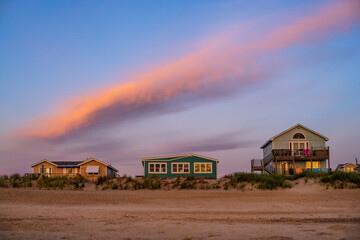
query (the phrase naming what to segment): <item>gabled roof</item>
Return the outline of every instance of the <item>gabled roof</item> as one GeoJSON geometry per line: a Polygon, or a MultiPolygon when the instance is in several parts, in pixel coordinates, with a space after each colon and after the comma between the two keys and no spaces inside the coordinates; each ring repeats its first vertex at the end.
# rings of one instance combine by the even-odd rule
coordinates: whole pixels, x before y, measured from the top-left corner
{"type": "Polygon", "coordinates": [[[95,158],[87,158],[87,159],[83,161],[79,164],[77,165],[80,166],[87,163],[91,161],[96,161],[110,168],[116,172],[118,172],[118,170],[109,164],[103,162],[95,158]]]}
{"type": "Polygon", "coordinates": [[[79,164],[83,162],[84,161],[50,161],[55,164],[59,167],[61,168],[68,167],[78,167],[79,164]]]}
{"type": "Polygon", "coordinates": [[[189,154],[182,154],[176,155],[164,156],[152,157],[142,158],[142,162],[147,161],[171,161],[180,159],[188,157],[193,157],[193,156],[206,159],[213,161],[219,162],[219,160],[213,158],[207,157],[192,153],[187,153],[189,154]]]}
{"type": "Polygon", "coordinates": [[[45,159],[30,166],[33,167],[44,162],[54,165],[59,168],[66,168],[66,167],[70,168],[75,168],[80,166],[84,164],[93,160],[98,162],[110,168],[116,172],[118,172],[118,170],[112,166],[101,161],[97,159],[93,158],[87,158],[86,160],[82,161],[50,161],[45,159]]]}
{"type": "Polygon", "coordinates": [[[53,162],[52,162],[48,160],[44,159],[45,160],[42,160],[38,162],[31,165],[31,167],[33,167],[44,162],[46,162],[53,165],[58,166],[58,165],[53,162]]]}
{"type": "Polygon", "coordinates": [[[303,128],[319,136],[327,141],[330,140],[327,137],[315,131],[300,124],[296,124],[296,125],[276,135],[269,139],[267,142],[263,144],[260,148],[264,148],[268,143],[272,141],[276,138],[298,127],[299,127],[303,128]]]}
{"type": "Polygon", "coordinates": [[[336,169],[344,167],[348,165],[354,165],[355,167],[359,167],[360,165],[359,164],[351,163],[346,163],[342,164],[338,164],[337,168],[336,169]]]}

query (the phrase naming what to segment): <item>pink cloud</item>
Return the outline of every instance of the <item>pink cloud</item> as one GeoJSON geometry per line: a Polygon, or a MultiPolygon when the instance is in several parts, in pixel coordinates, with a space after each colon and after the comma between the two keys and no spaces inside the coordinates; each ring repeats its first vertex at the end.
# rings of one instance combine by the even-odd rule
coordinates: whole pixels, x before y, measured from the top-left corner
{"type": "Polygon", "coordinates": [[[17,132],[16,136],[43,138],[62,138],[77,132],[87,131],[97,127],[115,123],[131,117],[143,117],[145,113],[154,111],[171,101],[191,95],[199,98],[215,96],[223,91],[227,92],[265,80],[269,69],[257,63],[258,58],[275,51],[280,51],[296,44],[302,44],[325,38],[332,34],[347,30],[353,25],[358,23],[359,19],[360,5],[359,1],[343,1],[324,7],[314,13],[294,19],[288,23],[257,34],[256,40],[240,43],[234,40],[244,32],[234,31],[230,34],[219,35],[204,42],[201,48],[195,52],[184,56],[175,61],[160,65],[141,73],[129,79],[128,83],[103,89],[86,96],[73,98],[66,104],[55,107],[51,112],[36,120],[36,122],[17,132]]]}

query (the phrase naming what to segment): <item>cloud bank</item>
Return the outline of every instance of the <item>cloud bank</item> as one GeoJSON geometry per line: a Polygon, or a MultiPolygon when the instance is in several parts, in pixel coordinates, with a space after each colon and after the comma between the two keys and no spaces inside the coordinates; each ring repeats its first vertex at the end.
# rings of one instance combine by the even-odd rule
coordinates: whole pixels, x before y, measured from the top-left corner
{"type": "Polygon", "coordinates": [[[128,119],[144,117],[148,114],[168,111],[181,104],[199,99],[212,98],[228,94],[243,87],[250,86],[270,78],[276,71],[269,61],[265,64],[261,63],[261,59],[272,53],[281,51],[291,46],[314,42],[346,30],[359,23],[360,1],[342,1],[319,9],[311,14],[287,20],[289,22],[255,34],[256,38],[244,41],[241,40],[241,34],[247,34],[239,29],[204,41],[201,48],[174,61],[160,65],[134,76],[126,83],[100,90],[90,95],[71,99],[65,103],[55,107],[50,112],[39,118],[32,124],[16,132],[16,136],[45,139],[65,139],[77,134],[108,126],[128,119]]]}

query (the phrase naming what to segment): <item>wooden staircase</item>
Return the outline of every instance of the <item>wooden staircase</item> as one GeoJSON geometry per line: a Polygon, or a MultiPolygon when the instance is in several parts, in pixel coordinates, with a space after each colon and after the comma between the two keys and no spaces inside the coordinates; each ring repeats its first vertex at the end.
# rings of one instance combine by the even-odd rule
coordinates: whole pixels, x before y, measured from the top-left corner
{"type": "Polygon", "coordinates": [[[254,173],[256,171],[261,171],[261,172],[263,175],[266,171],[268,174],[272,174],[273,172],[273,170],[271,166],[269,165],[271,161],[265,162],[264,159],[252,159],[251,162],[251,173],[254,173]]]}

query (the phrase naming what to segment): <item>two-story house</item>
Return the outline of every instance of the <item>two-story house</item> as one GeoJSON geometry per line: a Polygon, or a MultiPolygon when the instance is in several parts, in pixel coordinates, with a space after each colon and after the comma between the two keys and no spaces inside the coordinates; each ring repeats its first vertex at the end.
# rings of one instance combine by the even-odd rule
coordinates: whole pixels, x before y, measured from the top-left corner
{"type": "Polygon", "coordinates": [[[274,136],[264,143],[261,147],[263,151],[263,159],[251,159],[251,172],[260,171],[263,173],[276,173],[288,175],[292,175],[296,173],[299,173],[305,170],[316,172],[323,171],[328,171],[330,168],[330,164],[329,147],[325,145],[329,139],[323,135],[308,128],[300,124],[294,126],[274,136]]]}

